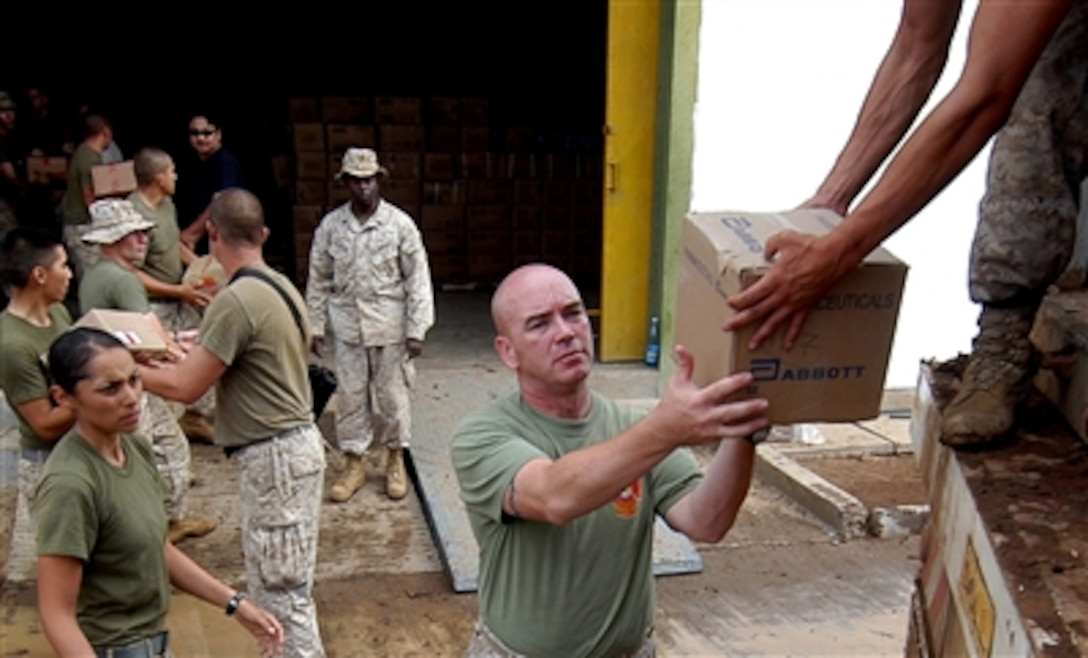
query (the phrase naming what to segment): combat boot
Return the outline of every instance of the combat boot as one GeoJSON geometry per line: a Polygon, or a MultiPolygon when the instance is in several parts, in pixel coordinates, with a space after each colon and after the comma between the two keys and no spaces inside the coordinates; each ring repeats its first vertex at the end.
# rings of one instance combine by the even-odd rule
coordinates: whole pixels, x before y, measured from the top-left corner
{"type": "Polygon", "coordinates": [[[200,537],[208,534],[214,530],[217,526],[217,521],[211,518],[195,516],[190,516],[177,521],[171,521],[169,525],[167,538],[170,543],[174,544],[188,537],[200,537]]]}
{"type": "Polygon", "coordinates": [[[205,417],[194,411],[190,410],[186,410],[178,421],[179,425],[191,443],[200,443],[210,445],[214,445],[214,428],[205,417]]]}
{"type": "Polygon", "coordinates": [[[408,480],[403,453],[403,448],[390,448],[388,452],[386,466],[386,493],[390,499],[397,500],[404,498],[407,494],[408,490],[408,480]]]}
{"type": "Polygon", "coordinates": [[[361,455],[347,454],[347,468],[341,477],[333,486],[330,491],[330,499],[335,502],[344,502],[348,500],[363,486],[366,476],[363,457],[361,455]]]}
{"type": "Polygon", "coordinates": [[[941,442],[952,447],[982,448],[1000,442],[1008,436],[1013,428],[1016,407],[1030,388],[1039,357],[1029,338],[1035,314],[1035,307],[998,308],[984,305],[979,320],[979,333],[973,342],[973,349],[963,373],[959,391],[943,411],[941,442]]]}

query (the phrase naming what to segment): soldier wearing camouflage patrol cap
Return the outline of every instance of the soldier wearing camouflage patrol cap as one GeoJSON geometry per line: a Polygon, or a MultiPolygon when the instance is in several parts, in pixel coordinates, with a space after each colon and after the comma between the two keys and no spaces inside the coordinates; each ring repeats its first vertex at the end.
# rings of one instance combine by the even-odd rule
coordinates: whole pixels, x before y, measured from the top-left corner
{"type": "Polygon", "coordinates": [[[339,447],[347,454],[347,468],[329,492],[333,502],[347,502],[365,482],[364,456],[374,440],[386,450],[386,494],[392,499],[403,499],[409,489],[403,454],[410,441],[409,391],[414,373],[413,359],[421,354],[426,333],[434,323],[434,304],[428,259],[417,224],[406,212],[381,197],[380,182],[386,171],[372,148],[349,148],[344,155],[338,177],[351,191],[351,199],[323,217],[313,236],[306,294],[316,354],[322,357],[328,329],[333,334],[332,345],[339,385],[336,412],[336,427],[339,447]]]}

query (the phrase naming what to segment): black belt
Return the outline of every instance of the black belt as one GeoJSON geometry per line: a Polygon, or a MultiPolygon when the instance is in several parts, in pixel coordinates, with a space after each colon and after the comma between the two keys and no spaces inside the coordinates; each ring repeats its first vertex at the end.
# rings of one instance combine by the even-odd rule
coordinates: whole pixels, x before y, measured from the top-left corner
{"type": "Polygon", "coordinates": [[[97,658],[159,658],[165,655],[169,644],[167,631],[163,631],[152,637],[122,646],[98,646],[94,648],[97,658]]]}
{"type": "Polygon", "coordinates": [[[240,451],[250,447],[266,443],[271,441],[289,438],[311,427],[311,423],[286,430],[278,434],[252,442],[247,444],[235,446],[227,446],[223,449],[226,456],[229,457],[240,451]]]}

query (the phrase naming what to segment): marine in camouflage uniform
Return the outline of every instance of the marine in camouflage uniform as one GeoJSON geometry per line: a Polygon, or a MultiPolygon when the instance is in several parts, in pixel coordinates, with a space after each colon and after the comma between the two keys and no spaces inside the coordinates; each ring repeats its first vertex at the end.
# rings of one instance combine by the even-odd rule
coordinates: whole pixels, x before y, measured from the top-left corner
{"type": "Polygon", "coordinates": [[[174,369],[140,368],[147,388],[170,399],[193,400],[214,384],[217,404],[215,439],[237,465],[240,500],[241,534],[249,595],[278,618],[285,628],[284,656],[288,658],[321,658],[325,656],[312,592],[317,555],[321,499],[326,461],[321,435],[314,422],[307,368],[309,337],[304,300],[287,278],[264,264],[261,246],[268,235],[259,201],[250,193],[233,187],[220,193],[212,203],[209,236],[213,252],[234,280],[206,307],[196,344],[174,369]],[[302,319],[297,324],[288,303],[297,309],[302,319]]]}
{"type": "MultiPolygon", "coordinates": [[[[84,313],[93,308],[114,309],[144,314],[151,312],[146,291],[139,279],[127,267],[143,258],[148,242],[147,231],[153,227],[153,222],[143,217],[129,201],[105,199],[90,204],[92,221],[81,238],[86,242],[101,247],[101,259],[85,272],[79,288],[79,302],[84,313]]],[[[204,536],[216,528],[217,522],[211,518],[186,515],[191,475],[191,455],[189,445],[170,403],[153,394],[145,392],[142,407],[140,432],[151,441],[158,470],[169,487],[167,509],[169,524],[168,539],[173,543],[188,537],[204,536]]]]}
{"type": "Polygon", "coordinates": [[[361,487],[365,479],[363,457],[374,441],[386,449],[386,493],[395,500],[407,495],[407,478],[402,455],[410,440],[410,390],[414,377],[413,358],[420,353],[425,335],[434,322],[434,304],[428,259],[419,231],[410,215],[380,197],[379,177],[385,173],[371,149],[349,149],[345,154],[339,176],[351,188],[353,199],[325,215],[314,234],[306,295],[313,336],[322,338],[330,328],[338,383],[336,426],[338,443],[349,459],[346,471],[330,491],[331,500],[345,502],[361,487]]]}
{"type": "Polygon", "coordinates": [[[1088,171],[1088,0],[1076,0],[1039,58],[1016,101],[1006,124],[996,135],[989,162],[987,189],[980,205],[980,216],[971,252],[969,289],[972,300],[982,305],[979,328],[958,395],[943,412],[942,442],[955,446],[982,445],[1004,437],[1011,430],[1016,403],[1029,388],[1039,359],[1028,338],[1038,306],[1048,286],[1063,273],[1074,251],[1081,184],[1088,171]]]}

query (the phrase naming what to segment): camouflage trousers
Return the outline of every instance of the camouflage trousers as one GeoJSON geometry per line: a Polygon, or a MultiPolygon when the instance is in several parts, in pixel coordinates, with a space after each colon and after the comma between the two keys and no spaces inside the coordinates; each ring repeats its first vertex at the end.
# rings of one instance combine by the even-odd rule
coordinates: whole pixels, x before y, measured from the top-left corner
{"type": "Polygon", "coordinates": [[[27,451],[18,461],[16,502],[11,537],[11,546],[5,576],[9,582],[21,582],[35,579],[37,558],[36,541],[37,528],[36,517],[33,510],[37,485],[43,472],[48,451],[27,451]],[[27,459],[30,454],[33,458],[27,459]]]}
{"type": "MultiPolygon", "coordinates": [[[[175,332],[180,332],[198,328],[201,320],[200,314],[195,308],[178,300],[151,302],[149,306],[151,311],[160,321],[165,330],[175,332]]],[[[208,419],[214,417],[215,405],[215,399],[214,386],[210,388],[195,402],[186,408],[195,412],[208,419]]]]}
{"type": "Polygon", "coordinates": [[[284,658],[321,658],[326,655],[320,635],[312,592],[317,555],[320,510],[326,465],[322,436],[313,423],[283,433],[272,439],[248,446],[234,453],[239,470],[241,529],[249,595],[279,619],[285,628],[284,658]]]}
{"type": "Polygon", "coordinates": [[[73,286],[81,278],[84,272],[98,261],[100,253],[98,246],[82,242],[82,235],[90,228],[90,224],[72,224],[66,223],[63,228],[63,239],[68,252],[70,264],[73,275],[73,286]]]}
{"type": "Polygon", "coordinates": [[[344,452],[355,455],[364,455],[374,440],[381,446],[389,448],[409,447],[411,426],[410,391],[415,375],[414,364],[408,356],[404,343],[373,347],[349,344],[336,339],[334,343],[335,366],[338,382],[335,420],[338,446],[344,452]]]}
{"type": "MultiPolygon", "coordinates": [[[[523,654],[519,653],[510,648],[498,638],[483,620],[478,620],[470,643],[464,654],[464,658],[528,658],[523,654]]],[[[616,655],[614,658],[655,658],[656,650],[651,628],[647,632],[643,640],[637,645],[616,655]]]]}
{"type": "Polygon", "coordinates": [[[188,441],[179,424],[175,413],[169,402],[156,395],[145,393],[143,397],[139,432],[149,439],[159,474],[167,484],[166,510],[169,521],[178,521],[184,518],[187,510],[191,473],[191,454],[188,441]]]}
{"type": "Polygon", "coordinates": [[[1035,304],[1067,267],[1075,247],[1077,216],[1081,205],[1080,188],[1088,169],[1088,0],[1076,0],[1033,69],[1004,127],[997,133],[990,156],[986,192],[980,204],[979,220],[971,252],[969,288],[972,301],[989,304],[1035,304]]]}

